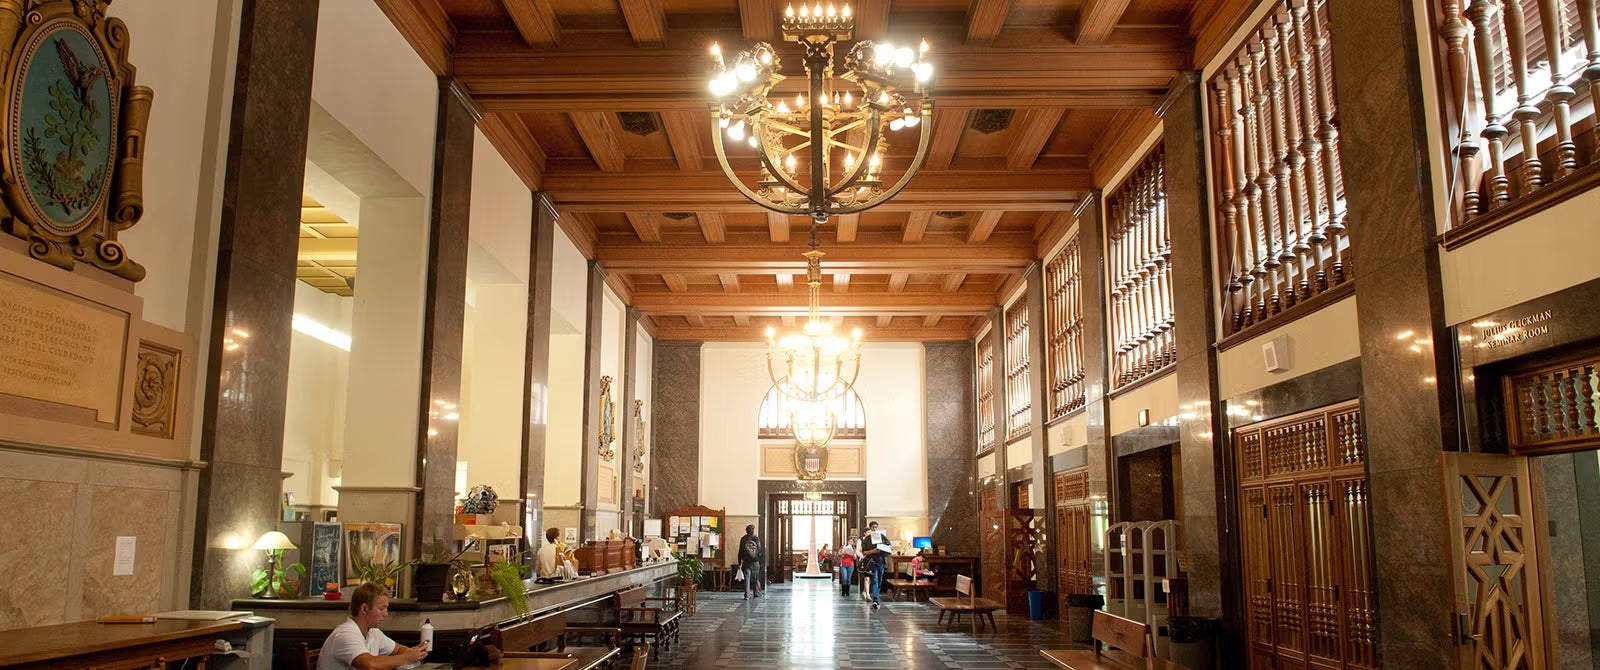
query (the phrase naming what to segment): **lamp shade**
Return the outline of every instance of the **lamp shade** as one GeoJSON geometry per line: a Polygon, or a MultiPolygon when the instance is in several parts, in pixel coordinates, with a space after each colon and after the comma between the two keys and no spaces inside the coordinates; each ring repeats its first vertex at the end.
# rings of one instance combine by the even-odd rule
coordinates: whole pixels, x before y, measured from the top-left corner
{"type": "Polygon", "coordinates": [[[252,545],[251,550],[281,550],[298,548],[285,534],[279,531],[273,530],[265,533],[252,545]]]}

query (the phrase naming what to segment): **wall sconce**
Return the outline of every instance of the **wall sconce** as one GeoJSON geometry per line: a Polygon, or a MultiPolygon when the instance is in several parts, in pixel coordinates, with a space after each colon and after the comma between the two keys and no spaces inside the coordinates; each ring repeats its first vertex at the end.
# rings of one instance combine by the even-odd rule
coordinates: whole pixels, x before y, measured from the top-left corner
{"type": "Polygon", "coordinates": [[[1138,413],[1138,426],[1142,427],[1150,424],[1150,409],[1141,409],[1138,413]]]}

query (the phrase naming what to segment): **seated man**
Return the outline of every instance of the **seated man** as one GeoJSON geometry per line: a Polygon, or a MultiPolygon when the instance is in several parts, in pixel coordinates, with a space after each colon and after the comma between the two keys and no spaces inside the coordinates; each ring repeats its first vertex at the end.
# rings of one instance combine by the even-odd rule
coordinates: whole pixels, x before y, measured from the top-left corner
{"type": "Polygon", "coordinates": [[[558,540],[562,531],[558,528],[548,528],[545,535],[547,541],[538,551],[536,555],[536,578],[545,583],[563,578],[562,563],[564,548],[558,540]]]}
{"type": "Polygon", "coordinates": [[[323,644],[318,666],[318,670],[388,670],[420,664],[427,654],[426,646],[408,647],[396,643],[376,627],[388,616],[389,597],[386,589],[379,584],[365,583],[352,590],[349,608],[350,618],[333,630],[323,644]]]}

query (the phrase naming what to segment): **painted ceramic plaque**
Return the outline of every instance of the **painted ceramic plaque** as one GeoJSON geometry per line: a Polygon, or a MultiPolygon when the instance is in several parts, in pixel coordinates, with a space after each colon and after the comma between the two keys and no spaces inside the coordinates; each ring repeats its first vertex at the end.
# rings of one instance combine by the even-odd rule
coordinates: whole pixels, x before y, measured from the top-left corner
{"type": "Polygon", "coordinates": [[[40,26],[22,46],[13,85],[8,136],[12,164],[20,171],[22,199],[40,226],[57,235],[72,236],[94,222],[110,196],[119,98],[113,94],[107,72],[107,58],[81,23],[62,17],[40,26]]]}

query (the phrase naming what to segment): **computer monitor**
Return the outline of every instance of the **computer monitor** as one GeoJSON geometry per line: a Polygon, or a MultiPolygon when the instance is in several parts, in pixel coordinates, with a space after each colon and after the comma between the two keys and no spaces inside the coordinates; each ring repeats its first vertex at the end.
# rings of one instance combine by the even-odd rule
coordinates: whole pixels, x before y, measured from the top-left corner
{"type": "Polygon", "coordinates": [[[931,537],[927,536],[923,536],[921,537],[914,537],[912,541],[912,547],[915,549],[932,549],[934,545],[931,537]]]}

